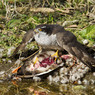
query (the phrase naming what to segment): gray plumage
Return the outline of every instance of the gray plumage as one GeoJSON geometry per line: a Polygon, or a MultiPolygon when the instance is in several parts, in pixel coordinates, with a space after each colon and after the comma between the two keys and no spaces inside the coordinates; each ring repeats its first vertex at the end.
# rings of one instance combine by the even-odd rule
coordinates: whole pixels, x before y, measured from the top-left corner
{"type": "Polygon", "coordinates": [[[59,25],[53,25],[41,24],[43,25],[38,25],[35,29],[29,30],[25,35],[21,43],[16,49],[13,54],[14,55],[19,51],[17,50],[21,50],[27,45],[28,41],[29,43],[31,39],[32,42],[33,38],[34,38],[36,42],[44,48],[49,49],[57,49],[62,50],[64,49],[69,53],[76,57],[82,62],[90,68],[91,68],[91,70],[95,71],[95,59],[89,55],[89,54],[86,50],[84,46],[80,43],[78,42],[74,34],[69,31],[64,30],[64,27],[63,27],[59,25]]]}

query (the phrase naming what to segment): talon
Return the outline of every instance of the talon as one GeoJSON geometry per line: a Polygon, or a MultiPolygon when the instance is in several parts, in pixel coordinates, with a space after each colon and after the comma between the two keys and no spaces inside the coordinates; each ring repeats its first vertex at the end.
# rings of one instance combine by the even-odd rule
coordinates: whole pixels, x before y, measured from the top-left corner
{"type": "Polygon", "coordinates": [[[58,55],[58,49],[55,54],[54,52],[53,56],[52,54],[51,57],[55,57],[55,62],[59,56],[58,55]]]}
{"type": "Polygon", "coordinates": [[[34,58],[34,64],[33,62],[34,66],[38,61],[38,57],[36,56],[35,60],[34,58]]]}

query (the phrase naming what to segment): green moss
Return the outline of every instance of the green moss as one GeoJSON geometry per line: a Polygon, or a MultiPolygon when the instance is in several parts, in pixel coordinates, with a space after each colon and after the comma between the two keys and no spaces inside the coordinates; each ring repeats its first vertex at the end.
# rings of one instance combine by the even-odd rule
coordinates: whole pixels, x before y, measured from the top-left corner
{"type": "Polygon", "coordinates": [[[90,39],[94,41],[95,41],[95,25],[92,25],[88,26],[85,30],[84,28],[81,32],[80,30],[80,34],[83,38],[87,39],[90,39]]]}
{"type": "MultiPolygon", "coordinates": [[[[51,1],[47,0],[50,2],[48,4],[46,0],[44,7],[54,8],[52,9],[58,8],[64,11],[65,9],[65,12],[68,8],[70,12],[71,13],[67,14],[65,13],[60,11],[56,11],[53,13],[47,13],[37,12],[35,13],[28,10],[27,11],[23,10],[18,14],[15,12],[13,13],[13,17],[7,20],[5,16],[3,15],[6,15],[6,11],[5,7],[6,7],[0,0],[0,10],[1,16],[0,21],[1,28],[4,29],[0,32],[0,47],[4,47],[6,51],[9,47],[13,46],[17,47],[22,40],[23,36],[24,35],[22,31],[26,31],[30,29],[35,28],[36,25],[41,24],[61,24],[61,25],[65,22],[63,21],[68,21],[79,20],[78,24],[77,22],[78,27],[75,29],[66,29],[68,30],[75,34],[78,40],[78,41],[83,42],[80,40],[87,39],[90,41],[89,45],[93,45],[95,42],[95,25],[89,25],[89,23],[90,19],[88,18],[87,17],[86,13],[88,12],[85,6],[82,6],[85,4],[88,7],[89,4],[86,2],[79,0],[75,0],[68,2],[64,1],[66,2],[55,0],[54,1],[50,0],[51,1]],[[6,26],[3,28],[2,27],[1,22],[6,26]],[[1,19],[6,19],[4,20],[1,19]],[[83,5],[81,5],[82,3],[83,5]],[[80,30],[81,28],[81,32],[80,30]]],[[[25,0],[16,0],[16,4],[16,8],[21,7],[22,7],[22,4],[24,8],[26,6],[31,7],[29,4],[29,1],[25,0]]],[[[42,0],[32,0],[32,4],[31,2],[32,7],[43,7],[42,6],[43,3],[42,0]],[[34,2],[36,1],[36,3],[34,2]]],[[[7,0],[7,2],[6,3],[10,5],[8,6],[14,6],[14,2],[15,0],[7,0]]],[[[34,44],[32,43],[26,47],[30,49],[34,44]]],[[[37,45],[36,45],[33,47],[37,48],[37,45]]],[[[65,26],[66,28],[69,26],[65,26]]]]}

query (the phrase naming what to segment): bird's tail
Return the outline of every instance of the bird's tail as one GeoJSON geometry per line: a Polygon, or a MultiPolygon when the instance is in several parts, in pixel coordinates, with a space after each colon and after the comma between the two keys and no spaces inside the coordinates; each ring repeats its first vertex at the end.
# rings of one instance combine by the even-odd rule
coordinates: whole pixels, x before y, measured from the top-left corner
{"type": "Polygon", "coordinates": [[[85,54],[80,60],[92,70],[90,71],[94,71],[95,73],[95,59],[89,56],[87,57],[85,57],[85,54]]]}
{"type": "Polygon", "coordinates": [[[90,56],[93,57],[95,56],[95,51],[93,50],[94,49],[85,45],[82,45],[90,56]]]}
{"type": "Polygon", "coordinates": [[[92,71],[95,71],[95,58],[92,56],[93,55],[95,54],[95,51],[88,47],[86,46],[83,46],[81,43],[77,43],[77,51],[80,52],[79,54],[76,54],[76,57],[79,58],[80,61],[82,61],[85,65],[87,65],[92,71]],[[90,51],[92,52],[93,51],[93,54],[91,56],[90,51]],[[91,50],[89,51],[89,50],[91,50]]]}

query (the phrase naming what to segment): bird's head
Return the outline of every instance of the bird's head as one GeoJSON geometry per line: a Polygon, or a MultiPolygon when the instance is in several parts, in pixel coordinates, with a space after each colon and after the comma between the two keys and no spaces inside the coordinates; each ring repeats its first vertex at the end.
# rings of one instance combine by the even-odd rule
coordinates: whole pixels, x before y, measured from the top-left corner
{"type": "Polygon", "coordinates": [[[37,33],[45,32],[46,26],[42,26],[44,27],[38,27],[34,29],[34,32],[37,33]]]}
{"type": "Polygon", "coordinates": [[[42,34],[50,34],[48,33],[52,31],[52,29],[51,25],[44,24],[42,25],[35,26],[37,27],[34,29],[35,34],[39,33],[42,34]]]}

